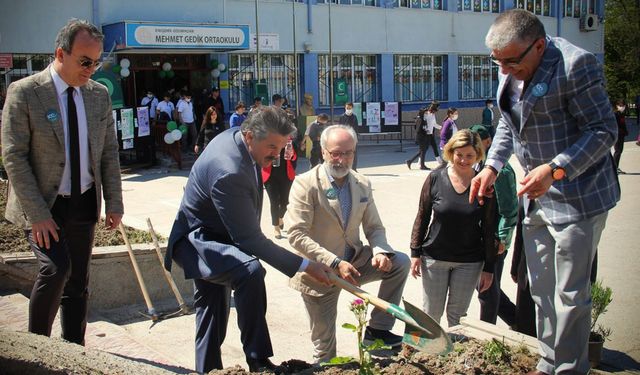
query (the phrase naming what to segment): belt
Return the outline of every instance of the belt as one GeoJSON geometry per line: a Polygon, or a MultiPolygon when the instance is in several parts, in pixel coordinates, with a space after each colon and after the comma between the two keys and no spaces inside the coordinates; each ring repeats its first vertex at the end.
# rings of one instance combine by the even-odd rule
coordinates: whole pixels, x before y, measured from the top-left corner
{"type": "MultiPolygon", "coordinates": [[[[57,196],[64,199],[71,199],[71,194],[58,194],[57,196]]],[[[88,188],[81,193],[81,195],[83,195],[91,190],[96,186],[92,183],[88,188]]]]}

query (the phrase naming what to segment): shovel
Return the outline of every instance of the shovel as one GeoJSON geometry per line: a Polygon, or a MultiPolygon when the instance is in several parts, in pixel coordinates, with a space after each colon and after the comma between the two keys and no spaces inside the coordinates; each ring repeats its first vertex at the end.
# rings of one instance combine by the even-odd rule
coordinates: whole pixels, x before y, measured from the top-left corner
{"type": "Polygon", "coordinates": [[[444,355],[452,350],[452,343],[446,331],[430,316],[407,301],[403,300],[405,309],[374,296],[354,285],[339,277],[333,273],[329,273],[329,279],[339,287],[367,301],[376,307],[390,314],[396,318],[406,323],[403,339],[404,343],[420,351],[430,354],[435,354],[444,355]]]}

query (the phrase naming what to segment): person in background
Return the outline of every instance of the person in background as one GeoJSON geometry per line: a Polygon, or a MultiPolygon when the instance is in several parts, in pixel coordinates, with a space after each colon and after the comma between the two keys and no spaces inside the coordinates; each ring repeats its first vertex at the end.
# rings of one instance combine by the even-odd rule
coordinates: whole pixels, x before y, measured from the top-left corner
{"type": "Polygon", "coordinates": [[[489,194],[499,172],[513,154],[517,157],[525,174],[517,194],[522,197],[524,206],[523,235],[531,292],[537,308],[537,332],[541,356],[536,369],[529,375],[554,374],[585,374],[589,373],[588,347],[591,305],[589,274],[609,211],[620,200],[620,188],[610,149],[616,141],[617,127],[605,87],[602,66],[595,55],[576,46],[561,38],[548,36],[541,20],[534,14],[522,9],[512,9],[498,14],[485,37],[485,45],[490,49],[492,61],[500,67],[497,101],[501,114],[491,148],[483,170],[472,180],[470,202],[481,201],[489,194]]]}
{"type": "Polygon", "coordinates": [[[225,131],[225,127],[223,122],[215,107],[209,107],[205,114],[198,136],[194,151],[195,154],[200,154],[215,137],[225,131]]]}
{"type": "Polygon", "coordinates": [[[264,261],[290,278],[300,271],[324,285],[331,285],[327,273],[332,271],[328,266],[301,257],[267,239],[259,227],[263,200],[262,176],[259,169],[270,165],[279,155],[296,129],[283,112],[270,106],[251,113],[241,127],[226,131],[214,139],[194,163],[185,187],[183,198],[170,234],[165,260],[165,269],[171,270],[173,261],[182,268],[185,278],[194,280],[196,371],[200,374],[223,368],[221,346],[225,338],[233,290],[233,305],[236,312],[243,350],[250,372],[272,372],[277,368],[269,359],[273,353],[266,317],[267,303],[267,291],[264,280],[266,271],[260,261],[264,261]]]}
{"type": "Polygon", "coordinates": [[[439,129],[442,127],[436,123],[436,114],[439,108],[439,103],[434,100],[425,111],[419,112],[418,117],[416,140],[420,150],[411,158],[405,161],[409,169],[411,169],[411,165],[415,159],[419,157],[420,167],[421,170],[429,170],[425,163],[427,149],[431,146],[433,150],[436,159],[441,166],[444,163],[438,151],[435,140],[435,129],[439,129]]]}
{"type": "Polygon", "coordinates": [[[229,125],[230,123],[230,128],[239,127],[241,126],[242,122],[246,119],[245,110],[245,106],[243,102],[238,102],[235,108],[235,112],[230,116],[229,125]]]}
{"type": "Polygon", "coordinates": [[[60,309],[60,322],[63,340],[84,346],[89,296],[89,272],[96,224],[100,216],[102,197],[105,204],[105,224],[108,229],[118,228],[124,211],[117,139],[109,92],[105,86],[89,78],[101,64],[104,37],[97,27],[83,20],[72,19],[58,31],[55,41],[54,62],[40,72],[10,84],[2,115],[1,139],[3,162],[10,180],[5,215],[6,219],[25,231],[28,242],[38,262],[38,273],[30,296],[28,331],[36,334],[50,336],[55,317],[60,309]]]}
{"type": "Polygon", "coordinates": [[[440,150],[443,150],[449,139],[459,130],[455,121],[457,120],[459,115],[457,108],[452,107],[447,110],[447,116],[445,120],[442,125],[440,136],[440,145],[439,143],[440,150]]]}
{"type": "Polygon", "coordinates": [[[614,113],[616,120],[618,128],[618,137],[614,146],[614,151],[613,156],[615,164],[616,169],[618,174],[625,174],[627,173],[620,169],[619,165],[624,146],[625,138],[629,133],[626,124],[625,115],[626,105],[624,101],[620,99],[615,102],[615,106],[614,113]]]}
{"type": "Polygon", "coordinates": [[[493,126],[494,117],[493,106],[494,108],[493,100],[487,99],[485,102],[485,107],[482,113],[482,124],[486,127],[489,132],[492,138],[495,134],[495,130],[493,126]]]}
{"type": "MultiPolygon", "coordinates": [[[[498,176],[494,185],[494,195],[496,204],[495,217],[496,228],[495,237],[496,256],[493,271],[493,280],[490,288],[483,292],[478,292],[478,298],[480,302],[480,320],[496,325],[498,315],[510,328],[515,322],[516,307],[506,294],[501,290],[501,278],[503,271],[505,258],[512,239],[518,218],[518,199],[516,193],[516,187],[515,172],[507,162],[498,176]]],[[[491,145],[491,137],[488,129],[483,125],[473,125],[470,130],[479,135],[486,155],[491,145]]],[[[484,161],[480,161],[475,167],[476,172],[481,171],[484,166],[484,161]]]]}
{"type": "Polygon", "coordinates": [[[259,97],[255,97],[253,101],[253,104],[250,109],[249,112],[253,111],[254,109],[258,109],[262,107],[262,98],[258,96],[259,97]]]}
{"type": "Polygon", "coordinates": [[[193,109],[193,104],[191,101],[192,95],[188,92],[184,92],[182,100],[178,105],[177,109],[178,117],[179,122],[183,125],[187,127],[187,132],[186,136],[189,138],[184,138],[184,142],[183,151],[190,151],[194,149],[198,135],[198,131],[195,124],[195,113],[193,109]]]}
{"type": "Polygon", "coordinates": [[[204,108],[215,107],[218,112],[222,117],[223,121],[225,115],[224,104],[220,95],[220,91],[218,87],[213,87],[210,96],[206,98],[205,104],[204,108]]]}
{"type": "Polygon", "coordinates": [[[157,107],[159,103],[153,92],[149,90],[141,101],[141,106],[145,106],[149,108],[149,115],[150,123],[152,123],[156,119],[157,107]]]}
{"type": "Polygon", "coordinates": [[[300,146],[301,151],[304,151],[306,149],[307,141],[310,140],[312,144],[310,155],[310,159],[311,168],[322,162],[321,146],[320,141],[320,137],[327,124],[329,120],[329,115],[322,113],[317,116],[317,120],[310,124],[307,130],[301,145],[300,146]]]}
{"type": "Polygon", "coordinates": [[[156,118],[159,121],[163,121],[165,122],[173,120],[174,116],[175,108],[174,104],[171,101],[171,94],[168,92],[166,92],[163,97],[163,101],[158,104],[156,110],[157,113],[156,118]]]}
{"type": "Polygon", "coordinates": [[[477,285],[480,292],[486,291],[492,285],[495,254],[494,234],[495,230],[495,217],[493,199],[486,199],[484,205],[480,205],[478,201],[468,205],[471,180],[476,174],[473,165],[484,158],[484,150],[479,136],[465,128],[455,133],[444,147],[443,157],[449,164],[428,174],[422,189],[417,214],[413,226],[410,245],[411,251],[411,275],[415,278],[421,275],[423,287],[424,311],[439,323],[444,311],[446,302],[447,323],[449,327],[459,324],[460,318],[466,314],[477,285]]]}
{"type": "Polygon", "coordinates": [[[294,148],[292,135],[289,139],[285,147],[280,153],[278,158],[274,159],[270,165],[262,168],[262,178],[270,200],[270,207],[272,222],[274,229],[275,238],[279,239],[282,238],[282,231],[284,228],[283,218],[287,209],[289,194],[291,186],[296,174],[295,171],[297,164],[297,155],[294,148]]]}
{"type": "MultiPolygon", "coordinates": [[[[353,171],[350,165],[357,145],[357,137],[352,128],[345,125],[334,125],[326,128],[321,135],[322,155],[326,161],[296,178],[290,196],[290,203],[284,220],[289,228],[289,241],[293,248],[307,258],[332,267],[341,278],[356,285],[377,281],[381,281],[377,297],[398,305],[408,274],[410,262],[406,254],[394,250],[389,244],[374,199],[370,181],[364,176],[353,171]],[[365,235],[369,245],[364,245],[360,238],[361,230],[365,235]]],[[[337,305],[341,289],[337,287],[327,287],[303,275],[296,275],[290,282],[290,286],[300,292],[309,317],[314,351],[313,357],[316,363],[325,362],[336,356],[336,325],[337,305]]],[[[382,310],[374,309],[364,336],[365,346],[380,338],[388,347],[400,346],[403,337],[391,333],[396,318],[382,310]]]]}
{"type": "Polygon", "coordinates": [[[279,109],[283,109],[282,107],[284,103],[284,98],[279,94],[276,94],[272,95],[272,105],[275,107],[279,109]]]}
{"type": "MultiPolygon", "coordinates": [[[[339,124],[346,125],[352,128],[357,136],[358,132],[358,120],[357,116],[353,112],[353,103],[348,101],[345,105],[345,111],[343,115],[339,119],[339,124]]],[[[357,172],[357,150],[353,157],[352,169],[357,172]]]]}

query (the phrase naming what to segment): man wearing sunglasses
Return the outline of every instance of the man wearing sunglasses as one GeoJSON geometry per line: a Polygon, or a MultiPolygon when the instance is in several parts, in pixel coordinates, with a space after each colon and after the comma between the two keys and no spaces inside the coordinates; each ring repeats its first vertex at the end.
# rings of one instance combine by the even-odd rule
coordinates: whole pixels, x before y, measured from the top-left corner
{"type": "MultiPolygon", "coordinates": [[[[357,137],[353,128],[346,125],[334,125],[326,128],[319,137],[324,162],[295,178],[289,197],[289,203],[285,217],[290,243],[299,253],[308,259],[330,266],[344,279],[357,285],[381,280],[378,297],[395,304],[399,303],[409,270],[410,260],[406,254],[394,251],[389,244],[373,198],[371,184],[367,178],[351,169],[356,149],[357,137]],[[369,244],[365,246],[359,237],[361,225],[369,244]]],[[[336,315],[340,289],[334,286],[323,285],[304,274],[297,274],[291,279],[290,286],[300,292],[310,319],[311,337],[314,347],[314,360],[318,363],[327,361],[336,356],[336,315]]],[[[401,344],[403,338],[390,332],[396,318],[378,309],[372,311],[370,323],[366,330],[364,340],[371,344],[375,339],[381,339],[392,348],[401,344]]]]}
{"type": "Polygon", "coordinates": [[[585,374],[589,372],[587,343],[589,338],[591,302],[589,277],[592,262],[609,211],[619,199],[620,192],[613,160],[609,152],[617,137],[617,126],[603,83],[602,69],[594,55],[573,45],[561,38],[552,38],[546,35],[543,25],[535,15],[524,10],[517,9],[505,12],[496,18],[485,39],[486,46],[491,49],[491,58],[500,68],[500,81],[497,96],[501,116],[484,169],[472,180],[470,199],[482,199],[490,190],[500,169],[505,165],[511,154],[515,153],[525,173],[518,191],[524,205],[523,236],[532,296],[537,308],[537,328],[541,357],[534,374],[585,374]]]}
{"type": "Polygon", "coordinates": [[[97,28],[85,21],[72,19],[59,32],[56,38],[55,60],[49,67],[39,73],[10,84],[3,113],[2,138],[2,152],[10,183],[9,195],[5,215],[8,220],[25,229],[28,241],[39,263],[39,272],[30,297],[28,331],[49,336],[59,306],[61,311],[62,337],[71,342],[83,345],[86,325],[89,271],[95,226],[101,211],[101,198],[105,200],[106,226],[114,230],[120,222],[123,212],[118,150],[110,98],[106,87],[90,79],[100,64],[99,60],[103,49],[103,36],[97,28]]]}

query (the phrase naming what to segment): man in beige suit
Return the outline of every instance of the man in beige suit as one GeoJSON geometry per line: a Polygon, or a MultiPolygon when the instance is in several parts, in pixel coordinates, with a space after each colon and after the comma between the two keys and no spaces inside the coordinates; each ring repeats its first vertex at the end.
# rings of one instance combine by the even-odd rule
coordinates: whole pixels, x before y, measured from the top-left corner
{"type": "MultiPolygon", "coordinates": [[[[325,129],[320,138],[322,153],[325,162],[296,178],[291,189],[285,222],[289,230],[289,241],[298,252],[309,259],[331,266],[343,279],[357,285],[382,280],[378,296],[392,303],[399,303],[411,262],[406,254],[394,251],[387,242],[386,235],[373,198],[370,182],[363,176],[351,170],[357,139],[353,128],[343,125],[334,125],[325,129]],[[369,245],[364,246],[359,236],[361,224],[369,245]]],[[[301,292],[310,320],[311,338],[314,345],[314,359],[318,362],[327,361],[336,356],[336,320],[337,304],[340,291],[339,287],[321,285],[304,273],[300,273],[291,279],[290,285],[301,292]]],[[[399,346],[403,338],[390,332],[395,322],[395,318],[381,310],[374,310],[365,333],[365,342],[381,339],[389,346],[399,346]]]]}
{"type": "Polygon", "coordinates": [[[25,229],[29,243],[39,262],[39,273],[31,294],[28,331],[49,336],[56,313],[61,306],[62,338],[83,345],[86,325],[89,265],[96,221],[99,217],[102,191],[104,195],[107,227],[114,230],[120,222],[123,211],[117,141],[111,111],[111,103],[107,89],[89,78],[99,66],[103,36],[96,27],[84,21],[72,19],[60,30],[56,38],[55,61],[42,72],[10,84],[2,116],[2,153],[5,167],[9,177],[10,187],[5,217],[13,223],[25,229]]]}

